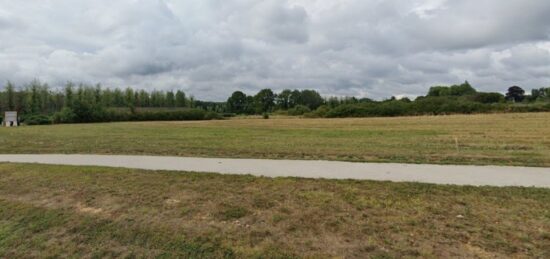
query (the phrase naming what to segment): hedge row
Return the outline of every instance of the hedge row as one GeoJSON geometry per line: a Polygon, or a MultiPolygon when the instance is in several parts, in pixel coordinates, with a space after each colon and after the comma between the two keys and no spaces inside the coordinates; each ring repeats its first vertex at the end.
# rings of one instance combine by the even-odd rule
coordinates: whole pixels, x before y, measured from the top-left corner
{"type": "Polygon", "coordinates": [[[306,114],[307,117],[325,117],[329,118],[356,117],[382,117],[403,116],[426,115],[463,114],[483,113],[504,112],[546,112],[550,111],[550,103],[544,104],[538,104],[520,105],[505,103],[496,103],[490,104],[443,98],[425,98],[414,102],[400,101],[374,102],[354,104],[346,104],[331,108],[323,106],[310,113],[306,114]]]}

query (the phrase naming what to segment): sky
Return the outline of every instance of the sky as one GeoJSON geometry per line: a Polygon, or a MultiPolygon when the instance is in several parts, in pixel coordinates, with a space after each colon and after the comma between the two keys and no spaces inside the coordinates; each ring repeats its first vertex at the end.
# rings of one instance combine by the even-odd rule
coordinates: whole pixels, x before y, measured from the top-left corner
{"type": "Polygon", "coordinates": [[[425,94],[429,86],[461,83],[467,80],[478,90],[504,92],[510,85],[518,85],[527,89],[550,86],[550,1],[545,0],[300,0],[55,0],[0,0],[0,85],[9,80],[20,86],[36,78],[54,87],[61,86],[68,81],[92,84],[100,83],[106,87],[132,87],[136,89],[181,90],[202,100],[222,101],[237,89],[251,95],[266,87],[278,91],[284,89],[314,89],[326,96],[352,96],[379,99],[392,96],[415,96],[425,94]]]}

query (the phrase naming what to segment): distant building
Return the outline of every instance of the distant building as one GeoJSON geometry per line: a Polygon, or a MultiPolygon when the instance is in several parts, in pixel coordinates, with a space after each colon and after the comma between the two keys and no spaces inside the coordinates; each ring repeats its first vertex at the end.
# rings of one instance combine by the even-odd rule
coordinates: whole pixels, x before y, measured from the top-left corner
{"type": "Polygon", "coordinates": [[[2,124],[3,126],[8,127],[17,127],[18,125],[18,119],[17,112],[15,111],[7,111],[6,113],[5,111],[4,118],[2,124]]]}

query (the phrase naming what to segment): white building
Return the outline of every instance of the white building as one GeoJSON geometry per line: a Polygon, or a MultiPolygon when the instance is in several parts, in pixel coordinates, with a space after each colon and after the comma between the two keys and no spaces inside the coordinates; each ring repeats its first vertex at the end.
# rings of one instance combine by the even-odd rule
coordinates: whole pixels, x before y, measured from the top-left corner
{"type": "Polygon", "coordinates": [[[18,125],[17,112],[15,111],[7,111],[9,112],[5,112],[3,121],[2,125],[6,127],[17,127],[18,125]]]}

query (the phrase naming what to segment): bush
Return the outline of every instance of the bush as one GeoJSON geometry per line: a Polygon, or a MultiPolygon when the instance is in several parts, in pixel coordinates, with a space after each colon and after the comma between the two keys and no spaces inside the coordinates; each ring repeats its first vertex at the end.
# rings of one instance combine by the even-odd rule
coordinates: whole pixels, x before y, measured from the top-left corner
{"type": "Polygon", "coordinates": [[[67,107],[66,107],[61,110],[61,111],[54,114],[53,117],[53,123],[72,123],[76,122],[76,115],[72,109],[67,107]]]}
{"type": "Polygon", "coordinates": [[[497,103],[502,102],[505,100],[504,95],[503,95],[499,93],[491,93],[479,92],[481,93],[476,93],[476,94],[472,96],[471,100],[476,102],[483,103],[497,103]]]}
{"type": "Polygon", "coordinates": [[[218,113],[211,111],[210,111],[206,113],[204,119],[207,120],[214,120],[223,119],[222,115],[221,115],[218,113]]]}
{"type": "Polygon", "coordinates": [[[267,113],[263,113],[263,119],[269,119],[269,114],[267,113]]]}
{"type": "Polygon", "coordinates": [[[59,112],[54,114],[53,119],[53,123],[75,123],[98,122],[134,121],[173,121],[196,120],[201,120],[222,119],[223,117],[219,114],[215,112],[209,112],[199,109],[191,109],[171,111],[145,111],[141,112],[137,111],[132,112],[114,109],[106,110],[100,107],[93,108],[93,106],[81,105],[76,111],[68,107],[64,108],[59,112]]]}
{"type": "Polygon", "coordinates": [[[296,105],[296,106],[292,108],[287,111],[288,115],[295,116],[303,115],[303,114],[311,112],[311,109],[308,107],[304,105],[296,105]]]}
{"type": "Polygon", "coordinates": [[[323,105],[319,107],[314,111],[304,114],[304,117],[309,118],[321,118],[326,117],[331,108],[327,107],[329,106],[323,105]]]}
{"type": "Polygon", "coordinates": [[[26,124],[27,125],[47,125],[52,123],[52,119],[48,116],[44,115],[29,115],[22,118],[22,122],[26,124]]]}

